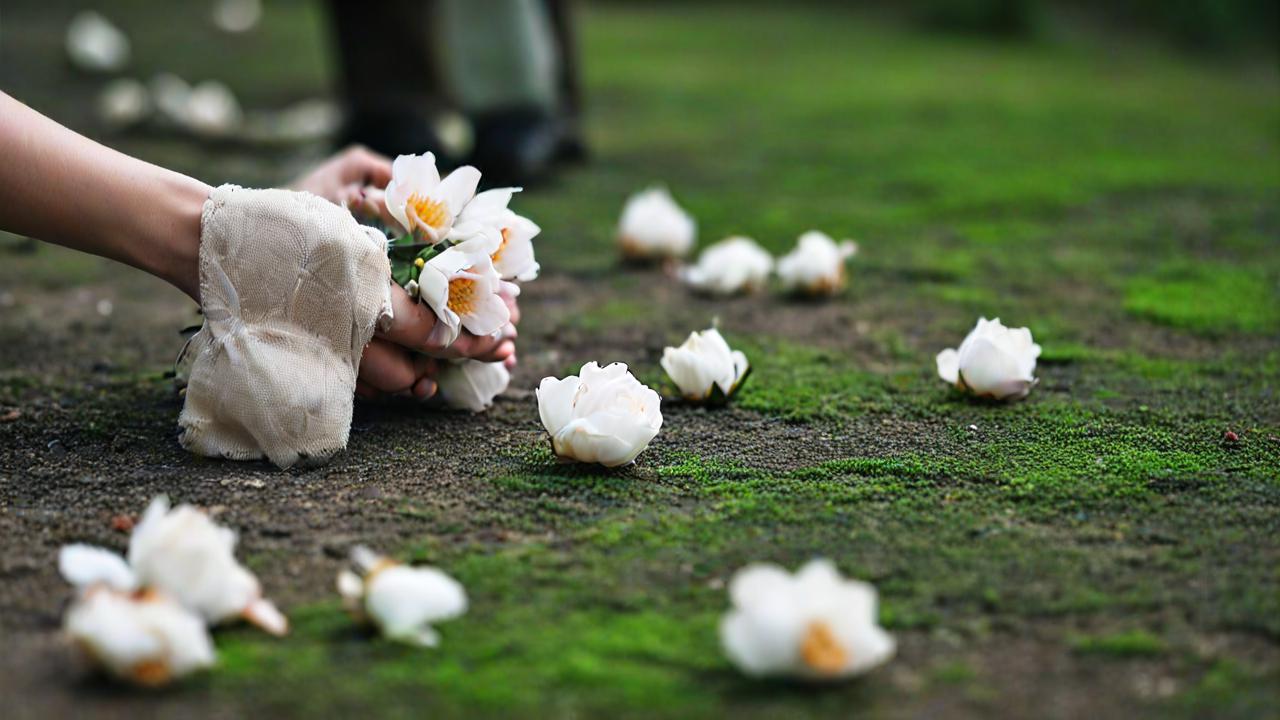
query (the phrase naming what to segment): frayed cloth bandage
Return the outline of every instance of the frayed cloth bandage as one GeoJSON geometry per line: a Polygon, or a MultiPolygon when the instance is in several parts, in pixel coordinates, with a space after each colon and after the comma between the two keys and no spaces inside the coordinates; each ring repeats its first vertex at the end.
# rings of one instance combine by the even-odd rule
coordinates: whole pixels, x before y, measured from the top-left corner
{"type": "Polygon", "coordinates": [[[356,376],[362,352],[377,327],[391,318],[390,273],[384,238],[377,230],[359,225],[347,210],[311,194],[281,190],[254,190],[225,185],[214,189],[202,210],[199,272],[204,323],[186,350],[190,365],[184,406],[179,419],[182,446],[196,454],[234,459],[267,458],[279,467],[288,468],[300,460],[323,461],[346,446],[350,429],[356,376]]]}

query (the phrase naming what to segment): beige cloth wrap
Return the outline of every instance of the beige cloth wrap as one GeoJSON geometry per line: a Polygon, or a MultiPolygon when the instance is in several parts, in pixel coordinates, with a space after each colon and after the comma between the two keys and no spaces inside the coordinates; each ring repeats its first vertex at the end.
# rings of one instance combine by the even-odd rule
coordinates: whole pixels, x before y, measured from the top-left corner
{"type": "Polygon", "coordinates": [[[190,363],[184,406],[179,419],[182,446],[196,454],[234,459],[265,458],[284,469],[300,461],[321,462],[347,446],[357,372],[362,352],[378,325],[391,319],[390,272],[382,234],[358,224],[347,210],[311,194],[281,190],[253,190],[224,184],[213,191],[203,207],[199,258],[201,299],[205,320],[184,354],[190,363]]]}

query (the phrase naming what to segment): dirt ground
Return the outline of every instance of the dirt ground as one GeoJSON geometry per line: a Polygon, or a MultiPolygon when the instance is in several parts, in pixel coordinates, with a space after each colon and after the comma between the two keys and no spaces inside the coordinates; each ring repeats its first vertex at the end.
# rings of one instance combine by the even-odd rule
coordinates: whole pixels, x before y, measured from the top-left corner
{"type": "MultiPolygon", "coordinates": [[[[510,389],[489,413],[474,416],[402,402],[358,404],[349,449],[324,467],[291,470],[191,457],[176,444],[179,399],[167,374],[196,308],[163,283],[105,261],[0,235],[0,635],[0,691],[9,717],[455,716],[460,717],[1267,717],[1280,707],[1280,172],[1276,66],[1208,67],[1145,44],[1123,51],[1098,39],[1008,45],[918,35],[887,22],[829,9],[802,15],[763,8],[737,13],[728,33],[715,9],[604,7],[584,15],[593,161],[514,203],[545,228],[537,246],[545,273],[521,295],[520,362],[510,389]],[[71,591],[55,572],[56,549],[70,541],[124,548],[115,518],[135,515],[158,493],[202,506],[240,533],[240,554],[295,624],[283,641],[237,627],[218,630],[219,668],[156,694],[120,689],[87,671],[57,631],[71,591]],[[832,557],[846,573],[877,583],[884,623],[900,641],[896,659],[863,679],[830,688],[745,680],[720,655],[715,632],[730,574],[749,561],[770,560],[793,567],[814,556],[832,557]],[[627,362],[645,382],[662,387],[661,348],[714,321],[751,357],[755,373],[734,406],[709,410],[664,400],[662,433],[634,466],[608,471],[560,463],[551,455],[531,391],[541,377],[571,373],[588,360],[627,362]],[[811,226],[860,239],[850,290],[829,302],[800,302],[773,292],[722,301],[691,295],[660,268],[622,267],[614,257],[611,228],[627,192],[663,180],[699,219],[700,244],[744,232],[779,253],[811,226]],[[442,567],[466,584],[472,607],[430,652],[398,647],[357,631],[339,610],[332,579],[355,542],[442,567]],[[1044,350],[1033,395],[1009,406],[958,398],[935,377],[933,354],[957,343],[980,314],[1031,327],[1044,350]]],[[[97,85],[65,68],[55,50],[68,8],[19,3],[7,18],[5,91],[113,145],[215,182],[281,183],[324,149],[209,146],[167,135],[106,133],[87,110],[97,85]]],[[[195,26],[139,42],[140,73],[168,67],[222,77],[250,103],[275,104],[325,90],[317,6],[282,3],[232,59],[217,61],[220,38],[195,26]]],[[[125,28],[170,27],[188,11],[120,4],[125,28]]]]}

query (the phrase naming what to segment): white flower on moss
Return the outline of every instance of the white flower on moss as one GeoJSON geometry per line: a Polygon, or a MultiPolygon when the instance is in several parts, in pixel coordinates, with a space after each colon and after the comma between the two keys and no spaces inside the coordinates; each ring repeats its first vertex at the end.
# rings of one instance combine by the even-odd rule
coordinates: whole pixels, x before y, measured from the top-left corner
{"type": "Polygon", "coordinates": [[[474,196],[481,176],[478,170],[470,166],[462,166],[441,180],[433,152],[428,152],[422,155],[400,155],[393,161],[392,178],[385,191],[385,201],[388,210],[405,231],[420,237],[426,242],[435,243],[445,239],[453,229],[455,221],[474,196]]]}
{"type": "Polygon", "coordinates": [[[490,255],[484,252],[467,251],[460,247],[451,247],[427,261],[421,271],[417,282],[419,299],[433,310],[439,321],[432,332],[433,339],[446,346],[455,341],[462,327],[476,335],[489,335],[499,331],[508,324],[510,317],[509,307],[499,294],[503,284],[493,267],[490,255]]]}
{"type": "Polygon", "coordinates": [[[679,389],[685,399],[695,402],[704,402],[716,397],[727,399],[737,392],[751,367],[743,352],[730,348],[717,329],[713,328],[702,332],[693,332],[680,347],[665,347],[660,364],[679,389]]]}
{"type": "Polygon", "coordinates": [[[812,560],[793,575],[773,564],[755,564],[738,571],[730,582],[729,590],[732,608],[721,621],[720,632],[723,649],[733,664],[746,674],[758,677],[780,676],[814,680],[834,680],[862,674],[888,660],[895,652],[895,641],[877,622],[877,591],[867,583],[844,579],[829,560],[812,560]]]}
{"type": "Polygon", "coordinates": [[[681,269],[680,277],[685,283],[700,291],[717,295],[731,295],[739,292],[759,290],[765,286],[774,266],[773,257],[752,239],[744,237],[731,237],[712,245],[702,252],[696,264],[681,269]]]}
{"type": "Polygon", "coordinates": [[[121,78],[111,82],[105,86],[99,95],[97,108],[99,117],[107,124],[115,128],[122,128],[136,125],[147,119],[153,110],[151,97],[145,85],[133,78],[121,78]]]}
{"type": "Polygon", "coordinates": [[[626,201],[618,227],[618,239],[623,255],[628,258],[641,260],[684,257],[691,250],[695,237],[696,227],[693,218],[679,207],[665,188],[654,187],[633,195],[626,201]]]}
{"type": "Polygon", "coordinates": [[[228,86],[216,80],[207,80],[191,87],[184,112],[184,125],[194,133],[207,137],[226,137],[235,132],[243,124],[244,114],[238,99],[228,86]]]}
{"type": "Polygon", "coordinates": [[[351,560],[357,571],[342,570],[337,577],[337,588],[345,607],[359,620],[372,623],[389,639],[425,647],[437,647],[440,637],[431,625],[461,616],[467,611],[467,596],[461,584],[440,570],[432,567],[411,567],[398,563],[363,546],[352,549],[351,560]]]}
{"type": "Polygon", "coordinates": [[[946,382],[977,396],[1001,400],[1010,400],[1024,398],[1038,381],[1034,376],[1037,359],[1041,352],[1040,346],[1034,343],[1029,328],[1006,328],[998,318],[991,320],[982,317],[957,349],[947,348],[936,355],[937,374],[946,382]]]}
{"type": "Polygon", "coordinates": [[[216,659],[212,642],[202,618],[164,595],[153,591],[123,592],[98,584],[85,589],[69,608],[64,618],[64,632],[81,648],[95,664],[115,677],[143,686],[158,686],[213,665],[216,659]]]}
{"type": "Polygon", "coordinates": [[[846,280],[845,262],[857,253],[857,244],[848,239],[837,244],[830,236],[818,231],[810,231],[799,237],[796,248],[777,261],[777,273],[786,290],[815,296],[836,294],[844,288],[846,280]]]}
{"type": "Polygon", "coordinates": [[[510,374],[503,362],[483,362],[471,360],[446,363],[437,378],[439,393],[446,404],[454,408],[480,412],[492,406],[495,397],[505,391],[510,382],[510,374]]]}
{"type": "Polygon", "coordinates": [[[559,457],[612,467],[630,463],[656,436],[661,426],[660,398],[657,393],[639,382],[622,363],[614,363],[602,368],[590,361],[582,367],[579,375],[558,379],[551,377],[544,378],[536,392],[541,420],[551,437],[554,451],[559,457]]]}

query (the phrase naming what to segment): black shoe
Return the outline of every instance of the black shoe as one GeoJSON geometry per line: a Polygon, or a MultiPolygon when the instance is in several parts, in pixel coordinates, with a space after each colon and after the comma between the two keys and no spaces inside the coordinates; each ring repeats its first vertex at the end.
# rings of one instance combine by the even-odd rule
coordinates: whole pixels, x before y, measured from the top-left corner
{"type": "Polygon", "coordinates": [[[485,114],[474,119],[475,148],[468,162],[481,170],[486,186],[505,185],[529,185],[547,179],[562,154],[563,140],[562,124],[542,110],[516,108],[485,114]]]}

